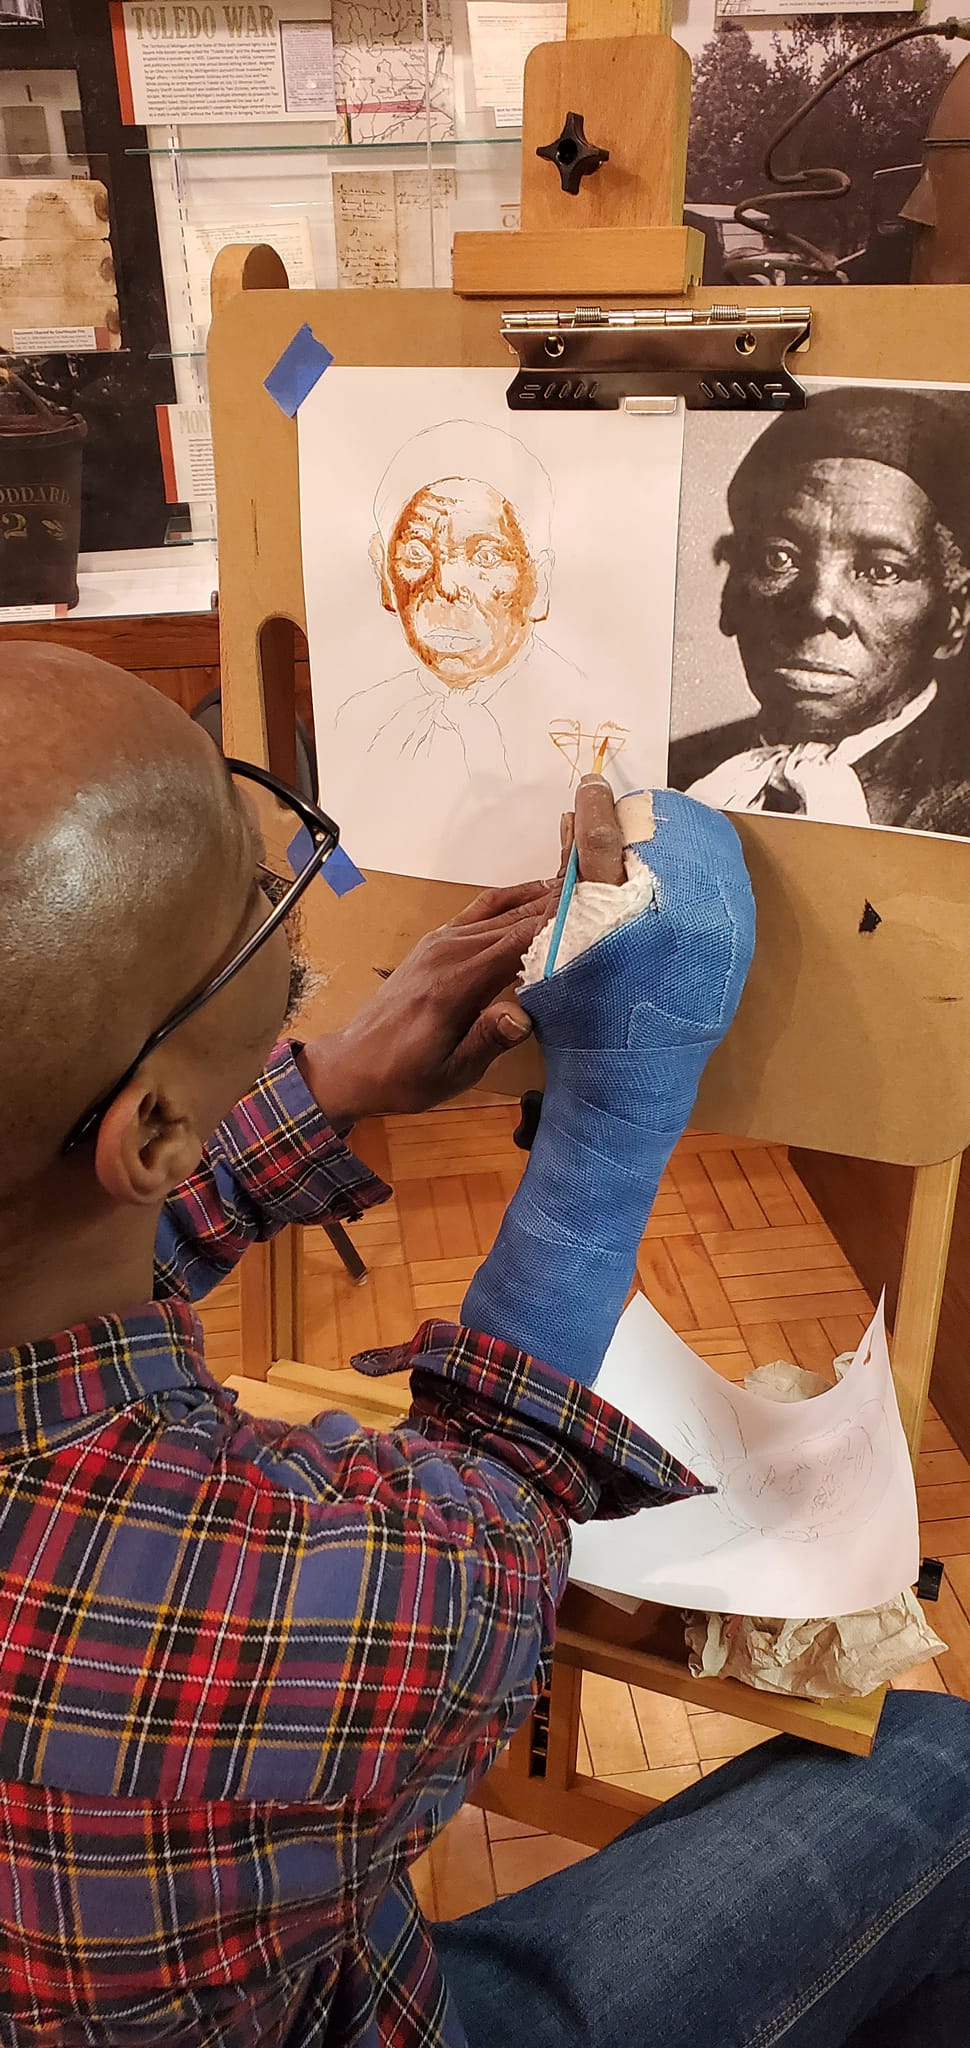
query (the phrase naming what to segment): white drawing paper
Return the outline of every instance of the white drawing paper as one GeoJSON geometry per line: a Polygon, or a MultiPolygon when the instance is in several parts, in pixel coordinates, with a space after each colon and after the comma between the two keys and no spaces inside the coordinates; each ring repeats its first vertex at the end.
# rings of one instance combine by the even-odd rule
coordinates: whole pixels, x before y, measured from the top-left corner
{"type": "Polygon", "coordinates": [[[663,415],[514,413],[507,408],[508,370],[329,368],[298,412],[304,579],[321,791],[364,867],[429,879],[498,885],[548,873],[558,862],[559,819],[602,739],[607,741],[606,767],[618,793],[664,781],[667,747],[682,419],[678,410],[663,415]]]}
{"type": "Polygon", "coordinates": [[[809,1402],[777,1403],[724,1379],[690,1350],[642,1295],[635,1297],[621,1318],[595,1389],[652,1435],[717,1493],[642,1512],[632,1520],[589,1524],[574,1531],[571,1576],[582,1583],[678,1607],[800,1620],[862,1611],[897,1596],[919,1573],[919,1542],[915,1484],[892,1381],[882,1302],[841,1381],[809,1402]]]}

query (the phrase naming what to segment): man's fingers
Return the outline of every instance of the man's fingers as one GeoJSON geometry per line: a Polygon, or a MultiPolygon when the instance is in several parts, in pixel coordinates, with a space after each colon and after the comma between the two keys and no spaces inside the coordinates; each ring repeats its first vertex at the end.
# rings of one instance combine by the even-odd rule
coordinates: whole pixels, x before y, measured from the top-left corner
{"type": "Polygon", "coordinates": [[[583,777],[576,792],[575,811],[575,828],[580,880],[620,885],[625,879],[622,830],[617,820],[612,792],[605,779],[597,774],[583,777]]]}
{"type": "Polygon", "coordinates": [[[500,889],[486,889],[475,896],[470,903],[449,922],[454,927],[464,927],[470,924],[482,923],[507,914],[525,906],[548,894],[549,882],[539,880],[500,889]]]}
{"type": "Polygon", "coordinates": [[[474,1085],[500,1053],[524,1042],[532,1032],[532,1023],[526,1012],[510,997],[491,1004],[473,1023],[465,1036],[446,1063],[446,1075],[449,1092],[456,1093],[474,1085]]]}

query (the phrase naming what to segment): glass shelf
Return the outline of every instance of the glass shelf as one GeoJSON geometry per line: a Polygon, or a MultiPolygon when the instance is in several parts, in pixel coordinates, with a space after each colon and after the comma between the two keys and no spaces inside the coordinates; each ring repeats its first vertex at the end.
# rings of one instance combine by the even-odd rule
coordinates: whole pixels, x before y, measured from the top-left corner
{"type": "Polygon", "coordinates": [[[216,144],[126,147],[126,157],[172,158],[211,157],[333,155],[338,157],[410,154],[422,160],[426,159],[429,147],[433,158],[440,159],[455,151],[520,149],[521,134],[516,132],[501,136],[469,137],[435,140],[428,144],[422,140],[367,142],[341,142],[337,141],[289,143],[216,144]]]}

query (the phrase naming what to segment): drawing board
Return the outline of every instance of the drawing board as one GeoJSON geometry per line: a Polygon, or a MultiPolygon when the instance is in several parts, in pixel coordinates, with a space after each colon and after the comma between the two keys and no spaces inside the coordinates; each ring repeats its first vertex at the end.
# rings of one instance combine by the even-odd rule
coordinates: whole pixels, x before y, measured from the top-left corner
{"type": "Polygon", "coordinates": [[[352,857],[367,868],[439,881],[504,886],[547,871],[563,810],[603,742],[609,778],[619,793],[664,783],[666,776],[683,413],[509,413],[505,372],[484,369],[378,370],[333,365],[298,409],[301,519],[308,642],[323,799],[336,811],[352,857]]]}
{"type": "MultiPolygon", "coordinates": [[[[701,1128],[912,1164],[943,1161],[970,1141],[970,1079],[964,1020],[970,997],[970,947],[967,942],[970,852],[951,841],[750,815],[736,818],[757,899],[760,941],[735,1025],[706,1069],[695,1115],[701,1128]],[[867,900],[882,918],[875,931],[859,932],[867,900]]],[[[267,747],[259,639],[265,623],[282,615],[305,625],[299,507],[297,429],[263,389],[263,381],[302,324],[308,323],[341,364],[515,369],[500,335],[495,303],[463,302],[444,292],[239,290],[244,252],[226,249],[216,263],[228,291],[209,332],[210,384],[222,561],[233,566],[221,588],[226,738],[235,753],[264,760],[267,747]]],[[[814,295],[811,367],[822,376],[948,381],[965,368],[970,286],[822,290],[814,295]]],[[[329,977],[310,1022],[319,1028],[340,1026],[375,988],[374,967],[393,965],[423,933],[468,901],[471,887],[380,874],[375,883],[339,903],[320,882],[308,894],[305,923],[310,950],[329,977]]],[[[542,1082],[535,1048],[503,1057],[489,1083],[512,1094],[542,1082]]],[[[699,292],[692,303],[708,306],[725,293],[699,292]]],[[[260,261],[260,274],[275,288],[278,270],[260,261]]],[[[778,301],[800,304],[799,293],[778,291],[778,301]]],[[[328,736],[317,734],[323,763],[328,736]]]]}
{"type": "Polygon", "coordinates": [[[571,1576],[591,1586],[689,1609],[803,1619],[862,1611],[895,1597],[919,1575],[919,1539],[915,1483],[892,1380],[882,1303],[841,1381],[807,1401],[781,1404],[727,1380],[698,1357],[640,1294],[621,1317],[595,1389],[660,1441],[716,1492],[665,1508],[644,1510],[631,1523],[591,1522],[574,1531],[571,1576]]]}

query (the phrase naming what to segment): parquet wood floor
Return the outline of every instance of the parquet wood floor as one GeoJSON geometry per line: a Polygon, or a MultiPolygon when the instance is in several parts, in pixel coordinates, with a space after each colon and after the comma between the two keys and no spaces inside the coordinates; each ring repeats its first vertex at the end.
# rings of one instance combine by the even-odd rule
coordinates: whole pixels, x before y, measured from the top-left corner
{"type": "MultiPolygon", "coordinates": [[[[731,1379],[741,1379],[752,1366],[785,1356],[830,1378],[833,1355],[856,1346],[872,1306],[781,1148],[691,1132],[678,1148],[660,1190],[637,1260],[640,1286],[694,1350],[731,1379]]],[[[465,1104],[430,1114],[370,1121],[357,1128],[354,1147],[395,1188],[394,1199],[353,1226],[352,1236],[369,1268],[369,1280],[355,1288],[322,1232],[305,1237],[306,1359],[316,1365],[346,1370],[348,1357],[366,1345],[404,1340],[426,1316],[456,1317],[466,1284],[491,1243],[525,1162],[510,1142],[517,1112],[505,1104],[465,1104]]],[[[667,1797],[766,1736],[762,1728],[589,1674],[584,1678],[581,1766],[619,1783],[667,1797]]],[[[970,1465],[937,1415],[930,1413],[917,1473],[925,1552],[947,1561],[943,1591],[929,1616],[950,1650],[899,1683],[970,1696],[970,1465]]],[[[428,1915],[450,1918],[510,1892],[590,1852],[577,1845],[466,1806],[416,1868],[416,1887],[428,1915]]],[[[238,1370],[238,1281],[231,1277],[204,1310],[209,1361],[219,1377],[238,1370]]]]}

